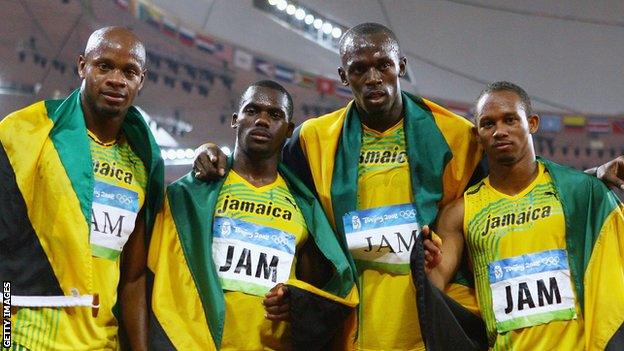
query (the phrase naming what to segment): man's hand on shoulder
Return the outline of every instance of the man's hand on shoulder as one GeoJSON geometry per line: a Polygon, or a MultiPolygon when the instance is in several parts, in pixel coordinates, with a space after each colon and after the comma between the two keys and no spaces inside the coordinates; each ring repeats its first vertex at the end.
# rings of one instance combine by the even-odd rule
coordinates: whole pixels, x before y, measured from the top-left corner
{"type": "Polygon", "coordinates": [[[616,187],[624,191],[624,156],[620,156],[596,168],[596,177],[607,183],[607,185],[616,187]]]}
{"type": "Polygon", "coordinates": [[[219,146],[213,143],[205,143],[195,150],[196,156],[193,167],[193,173],[196,178],[202,180],[215,180],[224,176],[225,174],[227,163],[227,157],[219,147],[219,146]]]}

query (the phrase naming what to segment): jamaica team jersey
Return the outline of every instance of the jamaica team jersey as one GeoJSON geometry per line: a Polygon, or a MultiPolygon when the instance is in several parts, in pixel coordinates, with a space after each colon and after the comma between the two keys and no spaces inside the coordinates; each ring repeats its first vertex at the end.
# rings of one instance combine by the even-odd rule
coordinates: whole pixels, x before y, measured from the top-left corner
{"type": "Polygon", "coordinates": [[[212,252],[216,270],[224,290],[226,310],[221,350],[283,349],[288,347],[288,325],[283,322],[272,322],[264,318],[265,312],[262,302],[264,296],[273,286],[295,276],[296,250],[305,242],[308,234],[304,219],[283,178],[279,175],[273,183],[262,187],[255,187],[232,170],[228,175],[220,192],[215,209],[212,252]]]}
{"type": "Polygon", "coordinates": [[[93,317],[91,307],[55,308],[19,308],[13,331],[13,342],[32,350],[58,349],[77,350],[94,349],[89,340],[108,339],[105,350],[117,350],[117,322],[112,310],[117,301],[117,290],[120,274],[120,254],[134,228],[137,215],[144,202],[147,174],[143,163],[133,151],[123,136],[118,141],[108,144],[99,141],[95,135],[89,132],[94,178],[94,189],[90,237],[84,239],[90,241],[92,250],[93,290],[98,296],[100,305],[97,316],[93,317]]]}
{"type": "Polygon", "coordinates": [[[417,313],[415,296],[416,292],[409,271],[409,252],[415,240],[411,235],[416,228],[408,217],[415,214],[415,210],[411,204],[413,202],[403,126],[403,120],[381,134],[363,125],[362,144],[359,162],[358,179],[358,219],[354,221],[352,213],[345,228],[364,227],[366,217],[370,218],[367,222],[374,227],[375,217],[393,218],[384,225],[391,226],[411,226],[400,235],[392,235],[374,238],[370,242],[364,242],[364,247],[350,249],[356,260],[359,276],[360,303],[357,350],[424,350],[417,313]],[[384,253],[387,258],[380,264],[371,264],[372,259],[360,256],[364,250],[379,254],[384,253]],[[406,262],[400,257],[400,253],[407,253],[406,262]]]}
{"type": "Polygon", "coordinates": [[[481,313],[486,322],[489,338],[494,350],[573,350],[583,346],[583,324],[568,263],[565,235],[565,221],[561,204],[550,176],[540,162],[538,176],[527,188],[517,195],[509,196],[499,192],[490,185],[489,178],[470,188],[464,195],[465,205],[464,232],[475,277],[477,296],[481,313]]]}

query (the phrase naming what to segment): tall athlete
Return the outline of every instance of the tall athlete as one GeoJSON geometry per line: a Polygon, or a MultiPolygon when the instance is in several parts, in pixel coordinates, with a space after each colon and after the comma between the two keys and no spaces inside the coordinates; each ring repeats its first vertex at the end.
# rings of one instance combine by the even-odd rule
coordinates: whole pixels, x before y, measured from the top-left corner
{"type": "Polygon", "coordinates": [[[428,239],[424,244],[429,247],[430,278],[441,290],[450,280],[459,263],[463,247],[467,248],[476,283],[476,292],[481,313],[486,322],[490,345],[495,350],[619,350],[624,348],[624,221],[621,204],[605,185],[595,178],[535,156],[532,134],[538,130],[539,118],[532,110],[528,95],[523,89],[509,82],[496,82],[488,86],[480,95],[475,108],[476,133],[486,153],[490,169],[489,176],[466,191],[463,197],[455,201],[441,211],[436,227],[438,234],[442,237],[441,252],[428,239]]]}
{"type": "Polygon", "coordinates": [[[293,131],[292,115],[293,105],[290,95],[281,85],[272,81],[259,81],[247,88],[241,96],[238,112],[233,114],[232,125],[237,134],[230,170],[224,178],[207,184],[195,179],[191,173],[168,186],[165,206],[155,226],[150,249],[148,264],[154,275],[152,307],[154,313],[151,344],[154,349],[202,350],[326,349],[346,317],[357,303],[357,294],[350,265],[320,205],[312,194],[280,161],[280,151],[286,139],[293,131]],[[286,302],[275,307],[271,301],[286,302]]]}

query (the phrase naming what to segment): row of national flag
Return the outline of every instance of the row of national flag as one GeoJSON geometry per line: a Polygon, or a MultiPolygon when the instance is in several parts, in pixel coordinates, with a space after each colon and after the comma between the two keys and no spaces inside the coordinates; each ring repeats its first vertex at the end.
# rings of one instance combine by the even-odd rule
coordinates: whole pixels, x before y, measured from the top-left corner
{"type": "Polygon", "coordinates": [[[344,86],[338,81],[280,64],[274,63],[264,58],[256,56],[242,49],[220,41],[207,35],[200,33],[185,25],[177,19],[170,16],[146,0],[114,0],[119,7],[131,13],[137,18],[153,27],[172,39],[178,39],[184,46],[195,47],[199,50],[207,53],[218,59],[228,63],[232,63],[235,67],[286,83],[295,84],[305,88],[315,88],[318,93],[325,95],[333,95],[345,99],[351,99],[351,92],[349,88],[344,86]]]}
{"type": "Polygon", "coordinates": [[[580,115],[564,115],[542,114],[540,120],[540,130],[543,132],[559,132],[563,131],[568,132],[584,132],[594,134],[624,134],[624,118],[595,117],[580,115]]]}

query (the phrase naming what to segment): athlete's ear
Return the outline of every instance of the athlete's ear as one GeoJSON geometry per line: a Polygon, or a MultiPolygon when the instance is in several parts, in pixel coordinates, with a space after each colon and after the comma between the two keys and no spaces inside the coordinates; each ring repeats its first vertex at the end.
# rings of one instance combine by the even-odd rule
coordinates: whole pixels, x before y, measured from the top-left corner
{"type": "Polygon", "coordinates": [[[536,114],[534,114],[530,116],[529,115],[528,120],[529,130],[531,134],[535,134],[538,130],[539,129],[540,117],[536,114]]]}
{"type": "Polygon", "coordinates": [[[235,129],[238,127],[238,117],[237,113],[233,113],[232,117],[231,126],[234,130],[235,129]]]}

